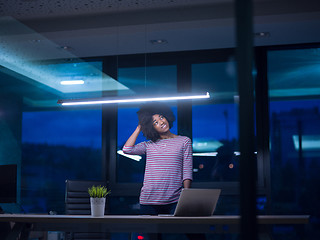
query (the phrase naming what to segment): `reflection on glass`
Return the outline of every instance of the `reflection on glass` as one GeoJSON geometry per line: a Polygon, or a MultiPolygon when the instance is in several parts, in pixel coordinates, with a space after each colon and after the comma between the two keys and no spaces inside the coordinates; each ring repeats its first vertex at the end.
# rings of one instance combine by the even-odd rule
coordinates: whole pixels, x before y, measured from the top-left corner
{"type": "Polygon", "coordinates": [[[102,91],[107,92],[128,90],[128,88],[101,71],[101,64],[86,62],[78,58],[71,53],[68,48],[62,48],[56,44],[47,39],[42,35],[35,32],[21,23],[10,17],[0,17],[1,38],[0,51],[0,58],[1,72],[21,81],[25,82],[42,90],[42,94],[33,95],[29,95],[25,101],[25,103],[31,106],[38,106],[44,107],[49,106],[57,106],[57,100],[61,98],[70,98],[77,97],[84,98],[89,93],[96,93],[95,97],[100,97],[102,91]],[[78,81],[80,80],[84,83],[80,85],[67,85],[61,84],[61,81],[78,81]],[[57,64],[50,64],[49,59],[52,63],[54,59],[66,59],[57,64]],[[44,90],[50,94],[43,94],[44,90]]]}
{"type": "Polygon", "coordinates": [[[219,104],[217,105],[207,105],[193,106],[193,140],[194,162],[194,175],[195,181],[237,181],[238,179],[239,157],[237,145],[238,134],[237,129],[237,110],[235,104],[219,104]]]}
{"type": "MultiPolygon", "coordinates": [[[[176,66],[154,66],[150,67],[120,68],[118,78],[119,76],[119,82],[128,87],[132,92],[132,94],[148,95],[153,94],[158,96],[162,94],[167,95],[171,93],[177,93],[177,86],[176,66]]],[[[127,94],[127,91],[123,91],[122,92],[127,94]]]]}
{"type": "MultiPolygon", "coordinates": [[[[319,69],[320,59],[319,48],[309,48],[311,49],[277,50],[268,52],[268,75],[270,102],[270,150],[271,172],[271,209],[273,214],[309,214],[314,218],[314,222],[319,222],[320,216],[319,216],[318,193],[317,191],[320,180],[319,174],[320,164],[320,93],[320,73],[319,69]]],[[[316,224],[311,223],[304,236],[309,239],[313,238],[320,235],[319,229],[316,224]]],[[[293,230],[289,231],[279,228],[275,235],[283,236],[285,234],[287,238],[300,239],[293,230]]]]}
{"type": "Polygon", "coordinates": [[[224,182],[229,181],[238,181],[239,164],[238,143],[238,107],[235,101],[237,92],[236,88],[235,67],[232,59],[228,62],[223,62],[200,64],[194,64],[192,67],[192,89],[202,90],[206,89],[213,92],[213,100],[214,104],[210,103],[203,105],[194,105],[192,108],[192,119],[194,162],[194,181],[199,181],[203,182],[216,181],[224,182]]]}
{"type": "MultiPolygon", "coordinates": [[[[319,169],[320,147],[320,99],[306,100],[302,100],[278,101],[274,101],[270,102],[270,134],[271,168],[273,190],[273,194],[277,196],[277,200],[278,204],[283,204],[290,199],[291,204],[296,204],[309,190],[311,199],[313,190],[302,182],[315,182],[320,180],[317,174],[313,174],[315,169],[319,169]],[[295,179],[298,181],[291,181],[295,179]]],[[[298,206],[294,209],[302,208],[309,208],[306,206],[298,206]]],[[[296,211],[291,213],[297,213],[296,211]]]]}
{"type": "Polygon", "coordinates": [[[271,98],[275,98],[294,97],[298,98],[300,97],[304,98],[308,96],[319,96],[320,90],[320,83],[319,79],[320,71],[319,67],[320,61],[320,48],[312,48],[308,49],[298,49],[290,51],[286,50],[268,51],[268,70],[269,94],[271,98]]]}

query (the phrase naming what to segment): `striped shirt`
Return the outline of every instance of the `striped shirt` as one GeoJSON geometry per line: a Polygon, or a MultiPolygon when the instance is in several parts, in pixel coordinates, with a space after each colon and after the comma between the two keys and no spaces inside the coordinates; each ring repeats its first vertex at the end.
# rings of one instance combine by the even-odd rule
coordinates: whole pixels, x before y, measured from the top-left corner
{"type": "Polygon", "coordinates": [[[123,152],[127,154],[134,154],[141,155],[146,154],[146,165],[143,186],[140,195],[140,204],[151,205],[163,205],[177,202],[180,195],[183,183],[184,180],[188,179],[192,180],[192,146],[190,138],[183,136],[176,136],[178,137],[167,139],[161,139],[155,142],[149,141],[143,142],[130,147],[125,145],[123,148],[123,152]]]}

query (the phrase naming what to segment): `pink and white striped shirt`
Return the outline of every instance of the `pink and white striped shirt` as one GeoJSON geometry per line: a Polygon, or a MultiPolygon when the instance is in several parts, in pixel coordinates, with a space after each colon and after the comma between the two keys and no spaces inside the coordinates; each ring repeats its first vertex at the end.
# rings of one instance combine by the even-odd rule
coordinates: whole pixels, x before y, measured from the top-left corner
{"type": "Polygon", "coordinates": [[[127,154],[132,154],[141,155],[146,154],[146,165],[143,186],[140,195],[140,204],[149,205],[163,205],[177,202],[180,195],[183,183],[184,180],[188,179],[192,180],[192,146],[190,138],[183,136],[176,136],[178,137],[167,139],[161,139],[155,142],[149,141],[143,142],[130,147],[126,146],[123,147],[123,152],[127,154]]]}

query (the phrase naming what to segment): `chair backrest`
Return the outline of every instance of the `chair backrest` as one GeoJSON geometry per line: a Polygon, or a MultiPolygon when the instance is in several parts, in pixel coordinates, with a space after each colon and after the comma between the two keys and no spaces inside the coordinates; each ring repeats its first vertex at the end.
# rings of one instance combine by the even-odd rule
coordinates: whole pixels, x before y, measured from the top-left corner
{"type": "MultiPolygon", "coordinates": [[[[107,186],[106,182],[100,181],[93,181],[71,180],[66,180],[65,206],[65,214],[70,215],[89,215],[91,214],[90,205],[90,197],[88,193],[88,188],[89,188],[94,185],[97,186],[101,185],[102,186],[107,186]]],[[[104,211],[107,211],[107,207],[106,210],[104,211]]]]}

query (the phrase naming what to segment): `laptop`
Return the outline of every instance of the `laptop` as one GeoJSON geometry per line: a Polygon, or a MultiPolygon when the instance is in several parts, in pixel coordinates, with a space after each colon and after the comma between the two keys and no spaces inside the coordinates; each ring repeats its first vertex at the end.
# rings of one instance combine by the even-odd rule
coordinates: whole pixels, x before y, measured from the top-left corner
{"type": "Polygon", "coordinates": [[[191,188],[189,189],[183,189],[179,198],[177,206],[174,213],[174,216],[209,216],[213,215],[222,189],[201,189],[191,188]]]}

